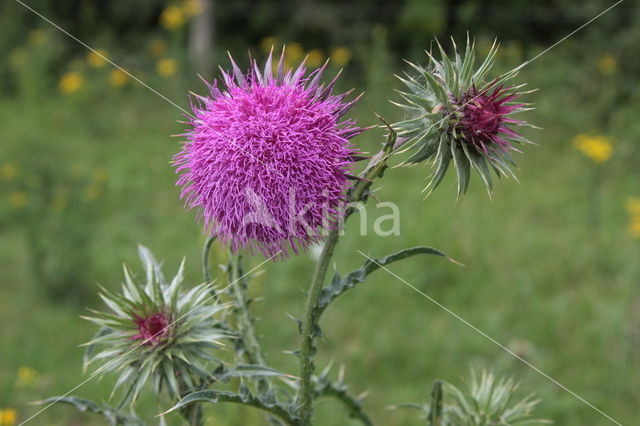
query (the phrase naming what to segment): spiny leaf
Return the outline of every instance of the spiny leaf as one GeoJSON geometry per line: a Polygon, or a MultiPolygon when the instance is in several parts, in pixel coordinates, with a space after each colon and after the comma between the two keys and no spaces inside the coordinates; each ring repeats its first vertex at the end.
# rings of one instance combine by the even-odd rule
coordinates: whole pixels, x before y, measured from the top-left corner
{"type": "Polygon", "coordinates": [[[113,408],[106,405],[101,405],[91,400],[73,396],[55,396],[38,402],[38,404],[43,405],[55,404],[59,403],[72,405],[81,412],[88,412],[101,415],[106,418],[110,425],[114,426],[118,425],[133,426],[143,426],[144,424],[140,419],[132,415],[127,415],[118,411],[113,408]]]}
{"type": "Polygon", "coordinates": [[[350,273],[343,278],[339,274],[335,274],[330,285],[324,287],[321,291],[318,301],[317,308],[320,313],[334,300],[344,292],[354,287],[365,280],[369,274],[384,266],[409,257],[417,255],[431,255],[442,256],[455,263],[459,263],[450,258],[444,253],[437,249],[431,247],[421,246],[416,246],[399,251],[377,259],[367,259],[364,263],[362,267],[350,273]]]}

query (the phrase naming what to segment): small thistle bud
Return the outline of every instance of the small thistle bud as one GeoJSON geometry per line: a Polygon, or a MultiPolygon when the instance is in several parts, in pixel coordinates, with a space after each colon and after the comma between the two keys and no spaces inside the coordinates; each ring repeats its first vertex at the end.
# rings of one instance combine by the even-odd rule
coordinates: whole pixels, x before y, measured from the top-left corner
{"type": "Polygon", "coordinates": [[[427,51],[431,63],[426,67],[408,63],[417,71],[417,75],[406,74],[399,79],[407,86],[408,92],[400,92],[405,102],[395,104],[403,109],[408,118],[393,125],[400,138],[404,139],[404,151],[412,149],[414,154],[403,163],[414,164],[430,159],[436,169],[424,191],[430,192],[442,181],[452,159],[455,167],[458,181],[458,196],[466,192],[469,183],[471,167],[477,170],[489,192],[492,186],[491,169],[499,176],[504,175],[516,178],[511,166],[515,166],[510,151],[518,151],[515,145],[531,142],[510,127],[515,126],[531,126],[526,122],[513,119],[511,115],[528,109],[526,104],[515,101],[525,92],[519,91],[525,85],[511,86],[505,84],[517,74],[517,68],[493,80],[486,79],[495,59],[497,48],[494,44],[483,63],[474,71],[475,56],[473,43],[468,40],[465,52],[461,57],[454,44],[454,58],[450,58],[438,43],[441,59],[437,60],[427,51]]]}
{"type": "Polygon", "coordinates": [[[141,287],[136,285],[125,266],[125,281],[122,288],[122,294],[116,294],[103,289],[100,296],[112,312],[107,313],[94,311],[95,317],[82,317],[101,326],[95,337],[86,344],[85,368],[95,363],[101,364],[96,373],[118,372],[120,376],[114,387],[114,393],[123,386],[127,387],[121,405],[135,402],[145,383],[150,382],[157,396],[165,389],[172,399],[179,398],[183,390],[208,378],[210,369],[206,367],[206,362],[215,361],[215,350],[222,347],[221,339],[230,337],[215,317],[228,306],[207,302],[212,292],[210,283],[201,284],[184,293],[180,287],[184,273],[184,261],[175,277],[169,282],[165,281],[159,264],[148,249],[140,246],[139,253],[146,272],[146,284],[141,287]],[[97,347],[102,347],[102,351],[96,352],[97,347]]]}

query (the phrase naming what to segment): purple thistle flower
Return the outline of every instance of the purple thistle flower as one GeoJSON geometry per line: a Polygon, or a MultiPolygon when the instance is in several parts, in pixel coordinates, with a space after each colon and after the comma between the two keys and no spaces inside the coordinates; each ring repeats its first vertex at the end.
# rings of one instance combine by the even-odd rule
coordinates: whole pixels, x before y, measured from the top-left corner
{"type": "Polygon", "coordinates": [[[501,85],[492,90],[489,88],[479,91],[474,86],[463,95],[459,101],[459,106],[455,99],[452,103],[455,111],[462,111],[462,116],[455,127],[464,134],[464,141],[487,156],[491,154],[489,149],[494,148],[504,151],[511,149],[515,149],[509,139],[522,139],[521,135],[509,128],[506,124],[516,124],[524,122],[509,117],[511,113],[518,112],[525,104],[512,104],[519,95],[515,93],[510,93],[509,89],[501,85]]]}
{"type": "Polygon", "coordinates": [[[348,183],[348,173],[354,160],[355,151],[349,140],[362,131],[352,120],[340,121],[341,117],[358,99],[345,103],[345,97],[351,92],[335,95],[332,90],[338,76],[326,86],[318,82],[326,65],[305,76],[304,62],[294,71],[283,72],[283,56],[281,56],[276,75],[272,71],[272,59],[270,54],[263,71],[253,60],[251,70],[244,76],[232,59],[233,77],[222,70],[223,90],[215,82],[209,86],[210,97],[196,96],[197,102],[191,105],[195,116],[190,119],[191,129],[185,134],[187,140],[175,158],[176,171],[180,174],[177,184],[183,186],[181,194],[187,208],[201,208],[200,216],[208,232],[228,243],[234,251],[242,248],[257,249],[266,255],[286,256],[289,251],[297,252],[322,239],[322,234],[339,224],[348,183]]]}

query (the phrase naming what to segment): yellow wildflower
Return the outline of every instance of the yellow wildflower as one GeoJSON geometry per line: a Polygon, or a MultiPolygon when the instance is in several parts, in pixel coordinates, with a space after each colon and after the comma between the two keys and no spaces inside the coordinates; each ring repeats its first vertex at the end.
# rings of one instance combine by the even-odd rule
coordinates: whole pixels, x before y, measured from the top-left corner
{"type": "Polygon", "coordinates": [[[153,39],[149,45],[148,49],[150,54],[155,57],[159,57],[163,56],[166,52],[168,47],[167,43],[163,40],[159,39],[153,39]]]}
{"type": "Polygon", "coordinates": [[[97,49],[97,50],[88,52],[90,53],[87,56],[87,60],[90,66],[95,68],[99,68],[104,66],[107,62],[107,52],[101,49],[97,49]]]}
{"type": "Polygon", "coordinates": [[[275,50],[275,48],[278,43],[278,42],[277,38],[273,36],[269,36],[262,39],[260,43],[261,48],[263,52],[268,53],[273,49],[275,50]]]}
{"type": "Polygon", "coordinates": [[[28,202],[28,198],[27,194],[23,191],[19,191],[12,193],[9,197],[9,204],[11,208],[18,209],[22,208],[26,206],[28,202]]]}
{"type": "Polygon", "coordinates": [[[106,168],[104,167],[99,167],[97,168],[96,168],[93,174],[93,179],[97,182],[103,183],[104,182],[108,179],[108,172],[106,168]]]}
{"type": "Polygon", "coordinates": [[[16,177],[18,173],[18,167],[15,165],[11,163],[7,163],[1,166],[0,167],[0,176],[3,180],[8,181],[9,181],[16,177]]]}
{"type": "Polygon", "coordinates": [[[300,60],[304,52],[302,46],[298,43],[293,43],[286,46],[285,55],[285,65],[291,66],[300,60]]]}
{"type": "Polygon", "coordinates": [[[84,82],[84,77],[78,72],[69,72],[60,79],[58,86],[59,89],[63,94],[68,95],[73,93],[77,91],[83,86],[84,82]]]}
{"type": "Polygon", "coordinates": [[[343,66],[347,64],[350,60],[352,55],[350,50],[343,46],[339,46],[332,49],[331,54],[331,62],[338,66],[343,66]]]}
{"type": "Polygon", "coordinates": [[[627,209],[630,215],[636,216],[640,218],[640,198],[638,197],[630,197],[627,201],[627,209]]]}
{"type": "Polygon", "coordinates": [[[163,27],[169,30],[176,30],[180,28],[185,24],[186,20],[184,13],[180,7],[173,5],[169,5],[162,13],[160,19],[163,27]]]}
{"type": "Polygon", "coordinates": [[[46,39],[46,34],[44,30],[40,29],[36,29],[29,32],[28,37],[28,42],[33,45],[39,45],[43,44],[46,39]]]}
{"type": "Polygon", "coordinates": [[[110,72],[109,77],[109,83],[114,87],[121,87],[126,84],[129,78],[129,77],[123,70],[119,69],[115,69],[110,72]]]}
{"type": "Polygon", "coordinates": [[[16,424],[17,420],[17,411],[11,408],[7,408],[5,409],[0,410],[0,426],[12,426],[16,424]]]}
{"type": "Polygon", "coordinates": [[[593,161],[597,163],[603,163],[609,160],[613,152],[613,148],[609,139],[602,135],[593,135],[579,134],[573,140],[573,144],[575,148],[579,150],[593,161]]]}
{"type": "Polygon", "coordinates": [[[25,387],[30,386],[34,384],[37,377],[37,372],[32,368],[23,366],[18,368],[17,372],[17,376],[16,383],[19,387],[25,387]]]}
{"type": "Polygon", "coordinates": [[[601,56],[598,62],[598,68],[600,72],[604,75],[608,75],[612,74],[616,71],[617,67],[617,60],[613,56],[609,54],[604,54],[606,55],[601,56]]]}
{"type": "Polygon", "coordinates": [[[324,60],[324,55],[320,49],[311,49],[307,54],[307,59],[306,64],[310,67],[315,67],[321,66],[324,60]]]}
{"type": "Polygon", "coordinates": [[[186,15],[189,16],[193,16],[197,15],[202,12],[203,8],[203,4],[202,4],[201,0],[185,0],[184,4],[183,5],[183,9],[186,15]]]}
{"type": "Polygon", "coordinates": [[[156,70],[159,75],[166,77],[175,75],[177,70],[177,63],[174,59],[170,58],[162,58],[156,65],[156,70]]]}
{"type": "Polygon", "coordinates": [[[636,238],[640,238],[640,217],[636,217],[631,220],[629,226],[629,230],[632,237],[636,238]]]}
{"type": "Polygon", "coordinates": [[[84,197],[86,201],[93,201],[100,197],[101,193],[102,195],[102,190],[100,186],[96,184],[91,184],[85,189],[84,193],[84,197]]]}

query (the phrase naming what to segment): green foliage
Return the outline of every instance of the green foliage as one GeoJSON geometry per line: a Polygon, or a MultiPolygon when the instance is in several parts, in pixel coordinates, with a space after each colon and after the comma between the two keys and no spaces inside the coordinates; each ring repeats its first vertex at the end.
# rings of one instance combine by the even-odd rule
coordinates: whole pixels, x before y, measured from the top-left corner
{"type": "Polygon", "coordinates": [[[414,404],[403,404],[395,407],[406,407],[419,409],[424,413],[427,426],[538,426],[553,423],[548,420],[533,418],[533,411],[540,401],[530,395],[518,400],[515,395],[518,387],[517,383],[511,379],[497,379],[493,373],[484,370],[479,377],[472,369],[470,384],[462,390],[452,384],[435,381],[432,391],[430,404],[426,405],[414,404]]]}
{"type": "MultiPolygon", "coordinates": [[[[437,262],[430,266],[427,280],[421,262],[407,262],[401,271],[408,281],[429,288],[433,295],[521,353],[590,400],[598,403],[625,424],[635,420],[637,339],[634,333],[635,311],[638,243],[627,237],[623,201],[637,190],[638,124],[635,112],[633,45],[638,32],[613,20],[608,26],[592,25],[585,33],[590,38],[572,38],[523,71],[526,80],[554,95],[543,97],[535,116],[552,138],[529,156],[522,170],[523,186],[502,188],[490,207],[472,190],[463,202],[445,210],[415,203],[415,190],[406,183],[422,179],[416,170],[394,170],[398,178],[388,180],[375,196],[400,202],[405,222],[400,239],[359,239],[358,245],[376,254],[423,242],[416,229],[427,227],[430,242],[474,263],[462,276],[437,262]],[[602,127],[616,139],[615,155],[603,181],[603,226],[600,233],[586,229],[583,219],[589,207],[582,197],[585,170],[567,144],[576,132],[602,127]],[[617,72],[604,76],[597,69],[601,53],[611,52],[618,61],[617,72]]],[[[166,159],[176,150],[167,134],[179,132],[171,105],[154,102],[153,95],[131,86],[122,91],[107,87],[94,102],[79,108],[75,98],[59,96],[55,85],[64,68],[55,66],[49,75],[32,66],[33,75],[24,78],[24,87],[45,81],[49,89],[36,93],[39,101],[24,104],[20,98],[2,98],[3,163],[22,151],[28,160],[21,164],[26,176],[31,174],[29,158],[49,146],[65,152],[69,160],[54,164],[53,177],[58,179],[78,161],[89,167],[109,161],[108,199],[89,212],[77,207],[63,211],[72,229],[84,234],[91,245],[58,245],[56,260],[83,254],[85,261],[68,268],[83,273],[76,289],[89,289],[96,278],[106,283],[113,275],[113,264],[132,255],[126,250],[131,240],[151,239],[169,259],[196,254],[192,239],[200,234],[191,216],[180,211],[166,159]],[[24,144],[32,130],[47,129],[46,139],[29,148],[24,144]]],[[[415,425],[415,421],[402,413],[384,411],[384,403],[391,399],[408,399],[422,390],[421,381],[435,371],[442,377],[452,377],[467,363],[492,364],[496,370],[524,376],[527,389],[537,388],[547,397],[539,412],[561,424],[597,424],[597,416],[572,397],[546,385],[542,379],[524,374],[517,363],[461,331],[447,314],[435,311],[398,288],[389,276],[374,273],[366,291],[355,298],[346,298],[326,324],[335,325],[323,345],[329,359],[339,349],[350,366],[353,385],[370,389],[370,397],[362,404],[386,425],[415,425]],[[381,306],[386,310],[381,324],[381,306]]],[[[70,349],[89,333],[87,325],[77,322],[77,311],[42,297],[44,282],[29,282],[33,268],[24,261],[26,248],[20,232],[25,215],[3,212],[2,279],[1,339],[4,345],[0,405],[17,407],[21,417],[34,409],[22,403],[47,394],[59,393],[78,384],[79,351],[70,349]],[[14,371],[25,363],[45,372],[36,389],[16,389],[14,371]]],[[[281,312],[295,312],[302,285],[296,278],[309,274],[309,261],[303,256],[257,277],[257,285],[269,303],[256,304],[257,315],[267,320],[280,321],[281,312]]],[[[602,6],[591,0],[578,8],[557,4],[550,11],[562,21],[555,31],[534,31],[520,22],[510,5],[484,24],[488,39],[518,27],[521,34],[554,39],[565,34],[572,21],[580,25],[602,6]]],[[[270,362],[283,369],[291,366],[291,356],[279,353],[296,338],[287,327],[265,327],[263,331],[270,362]]],[[[433,30],[407,34],[387,25],[389,58],[402,57],[407,45],[421,49],[433,30]]],[[[260,424],[260,419],[233,406],[216,405],[207,415],[216,424],[260,424]]],[[[496,67],[507,69],[545,48],[524,40],[512,56],[503,45],[497,54],[496,67]]],[[[351,252],[357,239],[346,236],[337,268],[358,268],[362,258],[351,252]]],[[[70,413],[52,410],[39,417],[44,422],[102,424],[89,417],[66,417],[70,413]]],[[[110,390],[111,380],[92,381],[83,386],[84,393],[99,401],[110,390]]],[[[320,403],[317,424],[335,425],[336,407],[320,403]]],[[[10,23],[22,37],[26,25],[7,12],[1,16],[5,33],[10,23]]],[[[152,85],[173,99],[182,99],[182,92],[169,84],[154,81],[152,85]]],[[[136,408],[151,418],[159,411],[141,401],[136,408]]],[[[357,108],[365,118],[372,108],[380,112],[385,105],[374,103],[357,108]]],[[[145,40],[139,39],[127,63],[140,56],[145,40]]],[[[432,203],[450,203],[449,195],[435,193],[432,203]]],[[[391,97],[382,92],[392,85],[377,84],[377,98],[391,97]]],[[[14,48],[15,37],[6,36],[0,43],[14,48]]],[[[85,185],[71,186],[79,201],[85,185]]],[[[331,25],[366,34],[354,25],[331,25]]],[[[364,68],[357,78],[366,78],[376,70],[364,68]]],[[[283,26],[281,31],[294,40],[297,34],[283,26]]],[[[105,69],[87,79],[105,79],[105,69]]],[[[199,272],[190,264],[186,276],[199,272]]],[[[225,13],[241,15],[241,7],[225,13]]],[[[624,12],[633,23],[636,13],[624,12]]],[[[30,196],[41,196],[38,186],[30,196]]],[[[87,53],[78,49],[76,60],[87,53]]],[[[454,185],[446,177],[441,185],[454,185]]],[[[245,50],[244,41],[233,40],[245,50]]],[[[480,19],[481,13],[467,15],[480,19]]]]}
{"type": "Polygon", "coordinates": [[[491,372],[483,371],[479,377],[473,371],[470,383],[464,392],[450,384],[445,385],[445,391],[450,399],[450,404],[444,410],[443,425],[470,426],[495,425],[542,425],[552,423],[547,420],[531,418],[533,410],[539,402],[531,395],[514,401],[515,395],[518,385],[511,379],[497,379],[491,372]]]}
{"type": "Polygon", "coordinates": [[[108,313],[94,311],[95,317],[83,317],[101,327],[93,339],[86,343],[85,368],[95,363],[102,364],[93,375],[117,372],[119,376],[114,388],[114,392],[123,387],[127,388],[118,407],[135,403],[146,382],[152,383],[153,393],[158,396],[165,390],[172,400],[178,399],[185,391],[195,388],[210,379],[210,370],[207,366],[219,361],[215,354],[222,346],[222,339],[233,337],[217,318],[228,305],[212,303],[214,289],[210,283],[204,283],[182,292],[181,285],[184,278],[184,261],[175,277],[170,281],[165,280],[160,265],[147,248],[140,246],[139,252],[146,274],[146,281],[143,287],[136,285],[125,266],[125,281],[122,286],[122,294],[115,294],[103,288],[100,297],[112,312],[108,313]],[[94,355],[95,346],[105,347],[94,355]],[[150,326],[146,327],[144,321],[150,321],[150,326]]]}
{"type": "Polygon", "coordinates": [[[319,311],[318,318],[326,308],[326,307],[338,297],[348,290],[353,288],[358,284],[364,282],[368,275],[382,267],[397,261],[416,255],[432,255],[441,256],[451,260],[442,251],[429,247],[411,247],[377,259],[367,259],[362,267],[350,273],[343,278],[336,272],[333,277],[330,284],[322,288],[318,301],[317,308],[319,311]]]}
{"type": "Polygon", "coordinates": [[[7,202],[0,204],[0,224],[6,223],[19,232],[24,239],[29,263],[29,281],[40,288],[45,295],[56,301],[85,301],[87,296],[86,283],[90,281],[96,230],[95,223],[87,219],[98,220],[102,217],[108,181],[105,169],[99,166],[90,172],[76,165],[60,169],[59,165],[65,163],[64,155],[46,145],[45,138],[39,136],[23,141],[21,153],[12,156],[10,161],[1,165],[3,172],[7,177],[0,188],[0,197],[7,202]]]}
{"type": "Polygon", "coordinates": [[[74,406],[79,412],[88,412],[100,415],[105,418],[110,426],[144,426],[144,423],[134,414],[125,414],[105,404],[99,404],[93,401],[86,399],[73,396],[55,396],[40,402],[41,405],[58,404],[68,404],[74,406]]]}

